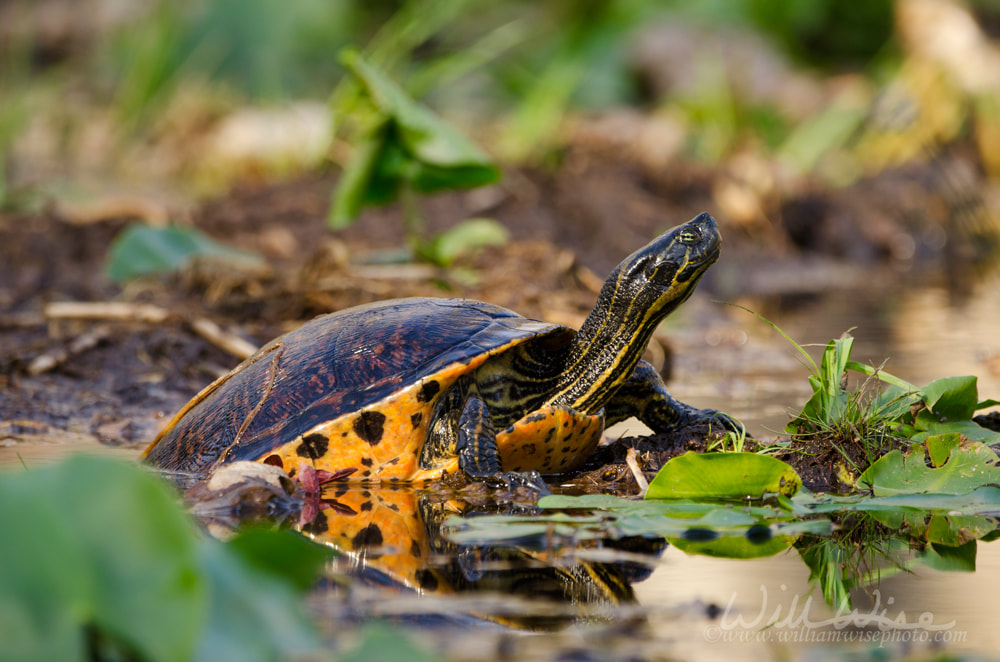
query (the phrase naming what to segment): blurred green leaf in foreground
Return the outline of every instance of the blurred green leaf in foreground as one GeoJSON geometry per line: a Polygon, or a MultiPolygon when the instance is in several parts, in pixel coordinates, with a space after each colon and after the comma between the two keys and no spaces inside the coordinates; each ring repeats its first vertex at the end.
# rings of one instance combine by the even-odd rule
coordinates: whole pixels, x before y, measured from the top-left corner
{"type": "Polygon", "coordinates": [[[254,544],[220,543],[200,533],[167,485],[139,467],[105,459],[78,456],[51,467],[0,476],[0,526],[6,542],[0,546],[0,656],[7,660],[48,660],[127,659],[160,661],[181,660],[258,660],[291,659],[320,650],[320,641],[303,605],[302,586],[291,583],[280,569],[308,558],[314,572],[325,555],[302,554],[303,540],[287,532],[256,532],[254,544]]]}

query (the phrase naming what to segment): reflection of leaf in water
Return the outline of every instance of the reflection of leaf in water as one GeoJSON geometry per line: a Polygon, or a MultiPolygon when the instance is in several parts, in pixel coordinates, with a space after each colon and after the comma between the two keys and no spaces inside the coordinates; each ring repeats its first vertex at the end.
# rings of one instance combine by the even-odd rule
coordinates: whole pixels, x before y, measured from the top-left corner
{"type": "Polygon", "coordinates": [[[778,496],[768,501],[754,501],[752,506],[717,500],[632,500],[608,495],[546,496],[538,502],[545,512],[539,516],[454,518],[449,521],[449,537],[457,541],[483,544],[517,538],[523,543],[534,535],[534,544],[558,546],[583,540],[610,539],[625,536],[662,537],[685,553],[728,558],[755,558],[776,554],[794,544],[829,605],[849,608],[851,588],[876,586],[881,579],[924,565],[939,570],[974,571],[977,540],[994,537],[1000,508],[1000,486],[984,486],[964,494],[902,493],[881,497],[822,495],[803,490],[791,498],[778,496]]]}

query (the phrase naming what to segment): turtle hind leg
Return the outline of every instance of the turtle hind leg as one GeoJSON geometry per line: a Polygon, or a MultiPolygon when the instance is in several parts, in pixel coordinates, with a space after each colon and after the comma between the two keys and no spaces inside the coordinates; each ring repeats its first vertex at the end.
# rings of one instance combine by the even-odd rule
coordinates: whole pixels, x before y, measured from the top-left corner
{"type": "Polygon", "coordinates": [[[537,471],[515,471],[503,472],[499,455],[494,426],[487,405],[473,388],[466,398],[458,423],[458,437],[455,449],[458,456],[460,469],[471,479],[481,481],[494,488],[516,489],[520,487],[527,488],[539,494],[551,494],[550,490],[537,471]]]}
{"type": "Polygon", "coordinates": [[[699,409],[681,402],[669,395],[660,375],[648,362],[640,361],[629,378],[617,391],[605,407],[608,426],[634,416],[657,433],[665,433],[683,427],[699,424],[706,424],[727,430],[738,431],[742,428],[739,423],[727,415],[714,409],[699,409]]]}

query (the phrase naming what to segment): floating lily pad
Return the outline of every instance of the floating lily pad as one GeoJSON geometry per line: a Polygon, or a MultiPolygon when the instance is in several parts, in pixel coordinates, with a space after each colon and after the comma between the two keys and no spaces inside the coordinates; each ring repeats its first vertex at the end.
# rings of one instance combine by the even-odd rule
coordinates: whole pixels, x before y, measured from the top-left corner
{"type": "Polygon", "coordinates": [[[982,443],[970,441],[957,436],[928,439],[928,445],[932,449],[931,458],[937,460],[934,467],[928,466],[927,446],[915,445],[907,456],[897,449],[880,458],[858,477],[858,484],[870,486],[875,496],[885,496],[921,493],[931,493],[957,495],[966,494],[980,487],[990,484],[1000,484],[1000,460],[991,448],[982,443]],[[947,459],[943,464],[939,463],[945,452],[950,447],[947,459]]]}
{"type": "Polygon", "coordinates": [[[801,479],[791,466],[773,457],[751,453],[709,453],[699,454],[690,451],[668,461],[650,484],[646,499],[674,499],[697,498],[741,499],[750,498],[758,499],[770,494],[794,495],[802,485],[801,479]]]}

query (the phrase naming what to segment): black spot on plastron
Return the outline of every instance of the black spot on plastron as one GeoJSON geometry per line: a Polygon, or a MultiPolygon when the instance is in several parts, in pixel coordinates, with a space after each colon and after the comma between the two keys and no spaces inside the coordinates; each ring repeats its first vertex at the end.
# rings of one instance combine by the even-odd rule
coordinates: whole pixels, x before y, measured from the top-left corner
{"type": "Polygon", "coordinates": [[[366,469],[366,470],[361,473],[361,477],[367,477],[371,475],[371,470],[366,469]]]}
{"type": "Polygon", "coordinates": [[[349,487],[346,483],[342,483],[344,484],[339,485],[335,494],[335,497],[341,497],[345,495],[349,491],[349,487]]]}
{"type": "Polygon", "coordinates": [[[565,420],[562,426],[563,428],[567,428],[569,426],[570,422],[565,420]]]}
{"type": "Polygon", "coordinates": [[[536,446],[533,442],[532,444],[528,444],[524,446],[524,452],[529,455],[534,455],[537,450],[536,446]]]}
{"type": "Polygon", "coordinates": [[[559,465],[560,466],[564,466],[566,465],[568,461],[568,457],[564,457],[560,460],[559,465]]]}
{"type": "Polygon", "coordinates": [[[568,445],[564,445],[560,450],[560,453],[564,453],[562,454],[568,453],[573,450],[571,446],[567,444],[568,445]]]}
{"type": "Polygon", "coordinates": [[[539,412],[531,415],[524,419],[526,423],[531,423],[543,421],[547,418],[547,414],[539,412]]]}
{"type": "Polygon", "coordinates": [[[373,464],[373,459],[371,458],[367,457],[361,459],[360,462],[363,466],[367,467],[371,467],[373,464]]]}
{"type": "Polygon", "coordinates": [[[301,442],[296,449],[296,454],[302,457],[313,459],[318,459],[326,454],[329,447],[329,438],[319,433],[313,433],[303,437],[301,442]]]}
{"type": "Polygon", "coordinates": [[[373,446],[378,444],[382,439],[386,417],[385,415],[377,411],[363,411],[359,416],[355,418],[353,425],[354,432],[363,440],[373,446]]]}
{"type": "Polygon", "coordinates": [[[545,438],[544,442],[546,443],[550,442],[553,437],[555,432],[555,428],[550,428],[545,438]]]}
{"type": "Polygon", "coordinates": [[[391,510],[395,512],[399,512],[399,506],[395,504],[390,503],[385,505],[391,510]]]}
{"type": "Polygon", "coordinates": [[[356,549],[367,546],[380,546],[383,542],[383,536],[381,530],[378,525],[373,523],[361,530],[352,540],[352,546],[356,549]]]}
{"type": "Polygon", "coordinates": [[[419,544],[417,540],[412,540],[411,542],[410,555],[414,557],[421,557],[421,549],[419,544]]]}
{"type": "Polygon", "coordinates": [[[436,396],[440,390],[440,383],[434,380],[431,380],[422,385],[417,395],[418,402],[428,402],[436,396]]]}
{"type": "Polygon", "coordinates": [[[411,426],[415,429],[419,426],[422,420],[422,412],[417,412],[411,415],[411,426]]]}
{"type": "Polygon", "coordinates": [[[364,501],[360,506],[360,510],[363,511],[371,511],[373,507],[372,502],[370,501],[364,501]]]}

